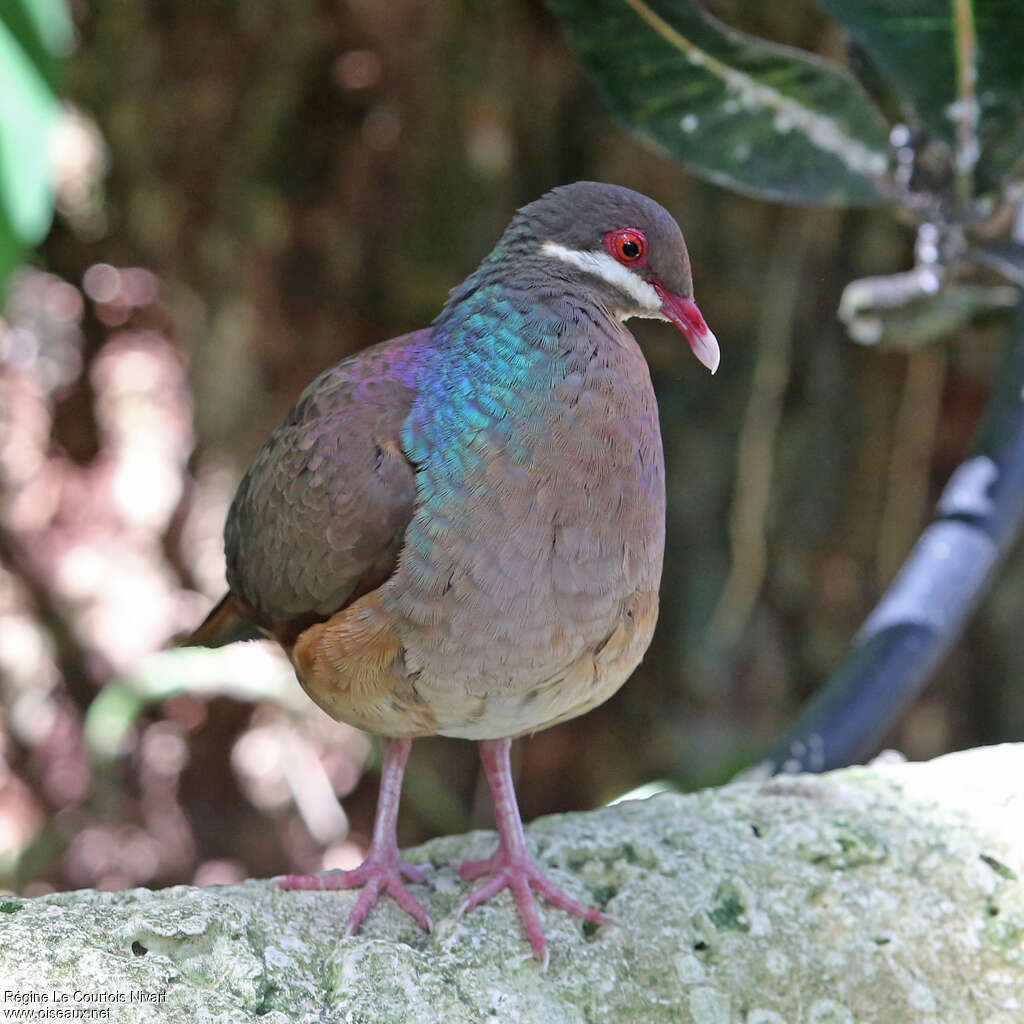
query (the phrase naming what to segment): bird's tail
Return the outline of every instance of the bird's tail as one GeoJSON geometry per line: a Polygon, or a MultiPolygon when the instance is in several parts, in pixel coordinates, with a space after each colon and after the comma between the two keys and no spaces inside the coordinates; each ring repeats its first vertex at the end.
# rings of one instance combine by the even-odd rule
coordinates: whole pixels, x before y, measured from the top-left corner
{"type": "Polygon", "coordinates": [[[189,634],[180,634],[174,639],[175,646],[187,647],[194,646],[217,648],[237,641],[259,639],[265,636],[242,612],[229,591],[214,607],[196,630],[189,634]]]}

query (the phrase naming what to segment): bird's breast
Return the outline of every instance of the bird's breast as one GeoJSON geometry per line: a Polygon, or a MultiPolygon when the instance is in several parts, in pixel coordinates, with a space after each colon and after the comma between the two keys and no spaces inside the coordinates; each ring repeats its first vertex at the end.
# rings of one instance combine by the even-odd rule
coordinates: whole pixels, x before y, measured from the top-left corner
{"type": "MultiPolygon", "coordinates": [[[[490,346],[468,343],[467,350],[427,370],[406,428],[406,450],[417,464],[417,504],[395,575],[382,589],[382,598],[403,641],[407,670],[418,677],[416,688],[433,693],[437,704],[446,693],[477,697],[476,719],[495,718],[496,699],[505,700],[503,718],[533,693],[523,729],[505,721],[494,735],[508,735],[580,713],[613,682],[616,689],[644,652],[653,629],[664,544],[664,470],[656,404],[646,364],[631,336],[618,329],[606,337],[562,335],[541,346],[533,336],[490,339],[490,346]],[[624,627],[630,635],[622,656],[595,661],[596,655],[624,627]],[[560,701],[542,697],[545,685],[562,693],[560,701]]],[[[439,732],[480,736],[478,725],[441,720],[439,732]]]]}

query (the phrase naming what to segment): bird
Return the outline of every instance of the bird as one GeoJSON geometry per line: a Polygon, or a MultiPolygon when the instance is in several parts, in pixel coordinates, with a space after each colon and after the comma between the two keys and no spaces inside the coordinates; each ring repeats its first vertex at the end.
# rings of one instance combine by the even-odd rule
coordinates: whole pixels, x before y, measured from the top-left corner
{"type": "Polygon", "coordinates": [[[690,261],[680,226],[657,201],[620,185],[583,181],[555,188],[518,210],[490,254],[450,296],[431,326],[364,349],[325,371],[310,384],[246,470],[229,509],[224,532],[228,591],[187,642],[211,647],[261,634],[280,643],[305,691],[330,717],[381,737],[383,761],[372,839],[364,862],[353,870],[278,877],[283,889],[361,889],[345,928],[352,935],[385,891],[428,932],[432,919],[406,883],[423,883],[427,869],[401,860],[396,832],[401,786],[413,739],[436,734],[476,741],[494,807],[499,842],[492,857],[460,864],[462,880],[487,879],[458,907],[460,915],[510,888],[534,956],[546,967],[550,956],[534,892],[551,905],[599,924],[611,917],[569,896],[542,873],[528,850],[510,765],[511,740],[584,714],[612,696],[642,660],[655,628],[665,535],[665,474],[657,405],[647,364],[625,321],[633,316],[667,321],[680,330],[698,360],[714,374],[720,359],[718,344],[693,299],[690,261]]]}

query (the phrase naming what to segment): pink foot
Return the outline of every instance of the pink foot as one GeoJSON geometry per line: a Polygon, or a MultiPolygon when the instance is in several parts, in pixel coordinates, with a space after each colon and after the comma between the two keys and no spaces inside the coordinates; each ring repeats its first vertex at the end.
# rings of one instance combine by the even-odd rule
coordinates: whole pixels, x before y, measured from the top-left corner
{"type": "Polygon", "coordinates": [[[546,971],[549,959],[549,950],[532,890],[536,891],[555,907],[599,923],[611,921],[611,917],[576,900],[551,882],[528,856],[510,857],[500,849],[495,855],[484,860],[462,862],[459,875],[466,881],[490,873],[491,878],[463,901],[457,913],[461,916],[507,887],[512,891],[528,939],[536,957],[546,971]]]}
{"type": "Polygon", "coordinates": [[[427,912],[406,887],[402,880],[403,875],[411,882],[423,882],[428,868],[402,861],[397,844],[396,827],[402,780],[412,741],[407,739],[384,738],[382,742],[383,758],[380,790],[371,846],[364,862],[354,870],[330,872],[320,875],[291,875],[279,876],[273,880],[284,889],[315,890],[351,889],[362,886],[363,890],[349,916],[345,931],[346,937],[354,934],[381,894],[386,892],[427,931],[431,930],[432,922],[427,912]]]}
{"type": "Polygon", "coordinates": [[[499,833],[499,847],[495,854],[483,860],[462,862],[459,875],[465,880],[491,875],[489,880],[465,899],[458,910],[460,916],[489,899],[506,887],[511,889],[528,939],[536,957],[546,971],[549,959],[549,950],[532,890],[536,891],[555,907],[599,923],[614,921],[612,917],[578,901],[553,884],[538,868],[528,853],[512,781],[509,759],[510,739],[480,741],[479,745],[482,764],[491,790],[499,833]]]}
{"type": "Polygon", "coordinates": [[[402,882],[402,876],[413,882],[422,882],[428,873],[425,867],[400,861],[396,845],[392,855],[377,856],[372,850],[363,863],[353,870],[332,872],[319,875],[285,875],[274,879],[281,888],[299,890],[334,890],[364,887],[348,918],[344,934],[349,937],[355,933],[382,893],[386,892],[427,931],[431,930],[432,923],[428,913],[402,882]]]}

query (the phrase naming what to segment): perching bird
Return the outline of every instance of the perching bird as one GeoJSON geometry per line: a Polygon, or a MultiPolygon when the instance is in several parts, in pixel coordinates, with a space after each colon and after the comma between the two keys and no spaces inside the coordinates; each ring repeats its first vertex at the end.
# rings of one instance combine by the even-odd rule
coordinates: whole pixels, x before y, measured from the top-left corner
{"type": "Polygon", "coordinates": [[[655,630],[664,541],[665,487],[657,407],[646,362],[623,321],[632,316],[669,320],[681,330],[698,359],[714,373],[719,348],[694,302],[687,249],[675,220],[652,199],[617,185],[582,182],[555,189],[519,211],[490,255],[451,296],[431,327],[373,346],[325,371],[309,386],[248,468],[231,506],[225,532],[229,592],[188,642],[216,646],[258,629],[282,644],[306,693],[333,718],[383,737],[383,770],[372,842],[364,863],[353,871],[280,878],[285,889],[363,888],[347,923],[351,935],[385,890],[427,930],[431,919],[401,879],[422,882],[426,869],[401,862],[395,827],[403,775],[413,737],[439,734],[476,740],[493,799],[499,835],[497,851],[487,860],[461,864],[463,879],[490,876],[460,907],[463,913],[507,887],[512,890],[534,953],[546,964],[547,946],[533,894],[595,922],[606,918],[551,884],[528,853],[509,765],[510,740],[582,714],[610,698],[640,662],[655,630]]]}

